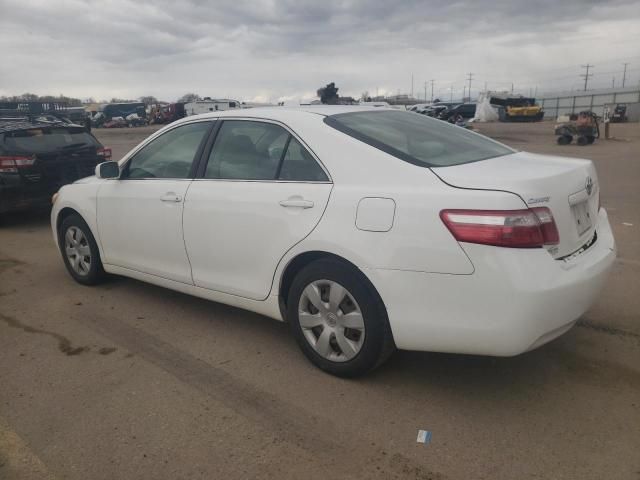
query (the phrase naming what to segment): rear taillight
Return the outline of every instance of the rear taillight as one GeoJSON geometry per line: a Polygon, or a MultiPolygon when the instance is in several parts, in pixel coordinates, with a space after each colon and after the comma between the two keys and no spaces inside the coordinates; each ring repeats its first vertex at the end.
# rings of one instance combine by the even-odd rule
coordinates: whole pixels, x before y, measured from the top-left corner
{"type": "Polygon", "coordinates": [[[458,241],[463,242],[515,248],[535,248],[559,243],[559,234],[551,212],[547,207],[539,207],[530,209],[516,210],[444,210],[439,214],[442,220],[453,235],[458,241]]]}
{"type": "Polygon", "coordinates": [[[0,173],[17,173],[20,168],[32,167],[36,160],[34,156],[0,156],[0,173]]]}
{"type": "Polygon", "coordinates": [[[112,156],[112,152],[111,148],[107,148],[101,147],[97,149],[97,155],[103,158],[104,158],[105,162],[110,160],[112,156]]]}

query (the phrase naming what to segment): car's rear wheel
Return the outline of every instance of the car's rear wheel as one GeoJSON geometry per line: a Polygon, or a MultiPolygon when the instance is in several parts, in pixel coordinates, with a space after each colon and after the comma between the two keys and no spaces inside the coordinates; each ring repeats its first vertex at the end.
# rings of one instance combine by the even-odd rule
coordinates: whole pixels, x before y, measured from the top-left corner
{"type": "Polygon", "coordinates": [[[301,270],[294,279],[288,297],[288,319],[294,335],[300,347],[309,360],[321,369],[337,376],[350,377],[361,375],[381,364],[392,353],[394,348],[385,308],[381,300],[362,273],[342,262],[329,259],[315,261],[301,270]]]}
{"type": "Polygon", "coordinates": [[[81,284],[90,285],[96,284],[103,280],[105,273],[102,265],[98,248],[95,240],[86,222],[78,214],[73,214],[68,216],[63,220],[59,230],[59,243],[61,252],[66,268],[74,279],[81,284]]]}

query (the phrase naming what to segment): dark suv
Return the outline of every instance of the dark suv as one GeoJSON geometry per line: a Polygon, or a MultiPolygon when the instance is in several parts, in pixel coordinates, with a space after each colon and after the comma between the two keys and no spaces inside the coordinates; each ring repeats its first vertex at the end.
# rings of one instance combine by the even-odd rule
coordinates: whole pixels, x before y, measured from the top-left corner
{"type": "Polygon", "coordinates": [[[454,119],[460,116],[464,119],[469,119],[475,117],[476,108],[476,104],[472,103],[467,103],[463,104],[460,104],[442,112],[439,116],[440,120],[445,120],[454,119]]]}
{"type": "Polygon", "coordinates": [[[111,158],[111,150],[103,146],[85,127],[61,121],[22,117],[24,118],[0,118],[0,214],[22,209],[48,205],[52,196],[61,186],[94,174],[95,166],[111,158]]]}

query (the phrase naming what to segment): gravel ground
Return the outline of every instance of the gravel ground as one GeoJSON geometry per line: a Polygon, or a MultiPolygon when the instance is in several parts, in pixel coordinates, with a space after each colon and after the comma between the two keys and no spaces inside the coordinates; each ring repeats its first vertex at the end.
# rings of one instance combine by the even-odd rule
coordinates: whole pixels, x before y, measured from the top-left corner
{"type": "MultiPolygon", "coordinates": [[[[640,187],[640,124],[614,125],[611,133],[618,139],[584,147],[555,145],[551,122],[535,124],[493,124],[479,126],[480,131],[517,148],[534,152],[591,158],[597,164],[602,188],[602,204],[608,209],[619,249],[619,258],[604,293],[575,329],[540,349],[510,359],[398,351],[386,365],[363,379],[344,380],[325,375],[305,361],[284,325],[261,316],[123,278],[114,278],[104,285],[92,289],[75,284],[65,270],[53,244],[46,214],[14,215],[0,223],[0,479],[155,479],[267,478],[568,479],[640,479],[640,187]],[[419,428],[433,432],[429,445],[415,443],[419,428]]],[[[113,148],[116,160],[154,129],[95,130],[102,143],[113,148]]]]}

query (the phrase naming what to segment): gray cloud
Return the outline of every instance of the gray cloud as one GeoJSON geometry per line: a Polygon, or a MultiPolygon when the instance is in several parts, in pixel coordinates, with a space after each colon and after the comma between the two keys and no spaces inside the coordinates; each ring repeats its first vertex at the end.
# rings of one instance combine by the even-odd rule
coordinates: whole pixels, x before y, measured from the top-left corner
{"type": "Polygon", "coordinates": [[[359,95],[362,90],[409,91],[412,72],[418,93],[424,80],[436,78],[438,95],[448,95],[452,86],[457,97],[461,94],[466,72],[475,72],[475,87],[506,88],[514,81],[516,88],[568,88],[579,83],[580,63],[596,63],[594,82],[609,85],[622,60],[632,62],[629,74],[637,83],[640,60],[640,3],[629,1],[473,1],[429,2],[409,0],[398,2],[343,0],[338,2],[255,0],[216,1],[184,0],[136,1],[130,0],[53,2],[45,0],[0,0],[0,43],[4,47],[0,67],[0,94],[16,94],[26,92],[100,97],[153,95],[170,100],[194,90],[203,95],[276,99],[280,97],[310,95],[321,85],[334,80],[345,94],[359,95]]]}

